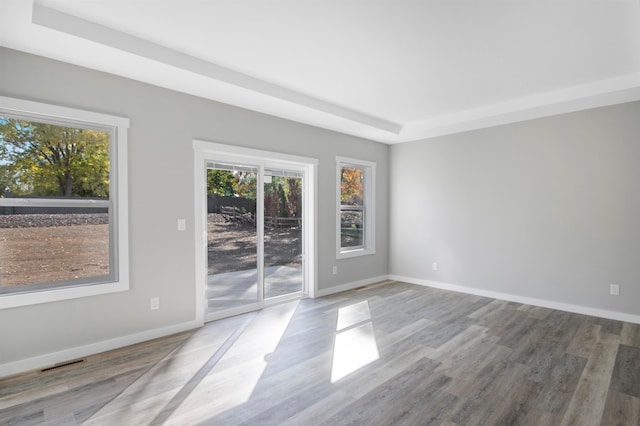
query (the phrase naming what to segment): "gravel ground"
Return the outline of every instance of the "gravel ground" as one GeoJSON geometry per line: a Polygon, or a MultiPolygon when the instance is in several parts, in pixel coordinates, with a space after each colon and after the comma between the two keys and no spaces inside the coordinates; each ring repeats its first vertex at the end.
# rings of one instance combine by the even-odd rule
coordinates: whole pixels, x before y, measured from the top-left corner
{"type": "Polygon", "coordinates": [[[92,214],[26,214],[0,215],[0,228],[22,228],[45,227],[53,227],[79,225],[97,225],[108,224],[108,213],[94,213],[92,214]]]}

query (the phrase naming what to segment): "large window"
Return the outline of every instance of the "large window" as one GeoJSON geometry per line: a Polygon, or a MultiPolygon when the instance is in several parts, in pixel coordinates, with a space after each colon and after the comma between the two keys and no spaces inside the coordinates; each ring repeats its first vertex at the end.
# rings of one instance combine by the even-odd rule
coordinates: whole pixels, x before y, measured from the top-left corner
{"type": "Polygon", "coordinates": [[[336,236],[337,242],[337,257],[340,258],[364,255],[375,253],[374,212],[375,163],[343,157],[337,157],[337,232],[336,236]]]}
{"type": "Polygon", "coordinates": [[[126,201],[126,134],[128,120],[116,117],[8,98],[0,97],[0,308],[18,306],[124,290],[128,288],[126,201]]]}

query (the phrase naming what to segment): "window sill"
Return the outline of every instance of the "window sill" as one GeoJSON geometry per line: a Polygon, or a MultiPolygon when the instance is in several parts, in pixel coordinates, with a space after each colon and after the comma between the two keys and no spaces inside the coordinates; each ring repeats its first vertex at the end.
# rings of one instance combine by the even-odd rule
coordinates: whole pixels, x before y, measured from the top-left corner
{"type": "Polygon", "coordinates": [[[129,283],[124,280],[119,282],[115,282],[100,284],[91,284],[74,287],[53,289],[19,294],[9,294],[0,296],[0,310],[5,309],[52,302],[99,295],[125,291],[129,290],[129,283]]]}
{"type": "Polygon", "coordinates": [[[370,255],[375,254],[375,249],[371,248],[367,249],[368,248],[357,248],[359,249],[347,250],[343,250],[338,252],[336,258],[341,259],[357,257],[370,255]]]}

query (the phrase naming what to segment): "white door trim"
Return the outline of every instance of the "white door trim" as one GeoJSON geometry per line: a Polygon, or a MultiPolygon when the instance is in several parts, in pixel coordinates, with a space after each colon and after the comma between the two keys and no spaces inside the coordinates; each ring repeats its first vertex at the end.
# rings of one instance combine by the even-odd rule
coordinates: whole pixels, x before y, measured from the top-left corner
{"type": "MultiPolygon", "coordinates": [[[[304,282],[303,296],[315,297],[317,293],[317,274],[316,270],[317,260],[317,172],[318,160],[313,158],[280,153],[199,140],[193,140],[195,191],[194,195],[195,207],[194,230],[195,234],[196,302],[196,319],[203,322],[214,319],[215,316],[207,317],[206,283],[207,279],[206,269],[207,259],[207,208],[204,195],[206,191],[206,179],[205,170],[207,161],[244,161],[259,165],[262,171],[265,167],[285,167],[304,172],[303,187],[303,209],[304,215],[303,226],[304,256],[303,260],[304,282]]],[[[267,304],[264,300],[260,304],[267,304]]]]}

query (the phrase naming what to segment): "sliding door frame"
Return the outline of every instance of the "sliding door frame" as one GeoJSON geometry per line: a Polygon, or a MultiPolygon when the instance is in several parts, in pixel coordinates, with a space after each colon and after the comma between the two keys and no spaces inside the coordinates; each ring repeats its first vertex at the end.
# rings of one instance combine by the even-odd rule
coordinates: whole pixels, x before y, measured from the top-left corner
{"type": "MultiPolygon", "coordinates": [[[[301,297],[315,297],[317,290],[317,218],[317,159],[216,143],[200,140],[194,140],[195,220],[194,220],[196,284],[196,319],[203,323],[224,317],[242,313],[301,297]],[[258,303],[209,314],[206,293],[207,285],[207,245],[208,239],[207,232],[206,175],[207,163],[211,162],[246,164],[258,167],[257,196],[257,211],[263,211],[263,174],[265,168],[275,168],[296,170],[303,173],[302,201],[303,205],[303,257],[302,261],[303,275],[303,289],[292,298],[288,295],[265,299],[262,289],[258,286],[258,303]]],[[[257,266],[258,280],[263,280],[264,259],[263,243],[258,243],[258,262],[257,266]]],[[[257,237],[259,242],[264,240],[263,224],[257,223],[257,237]]]]}

